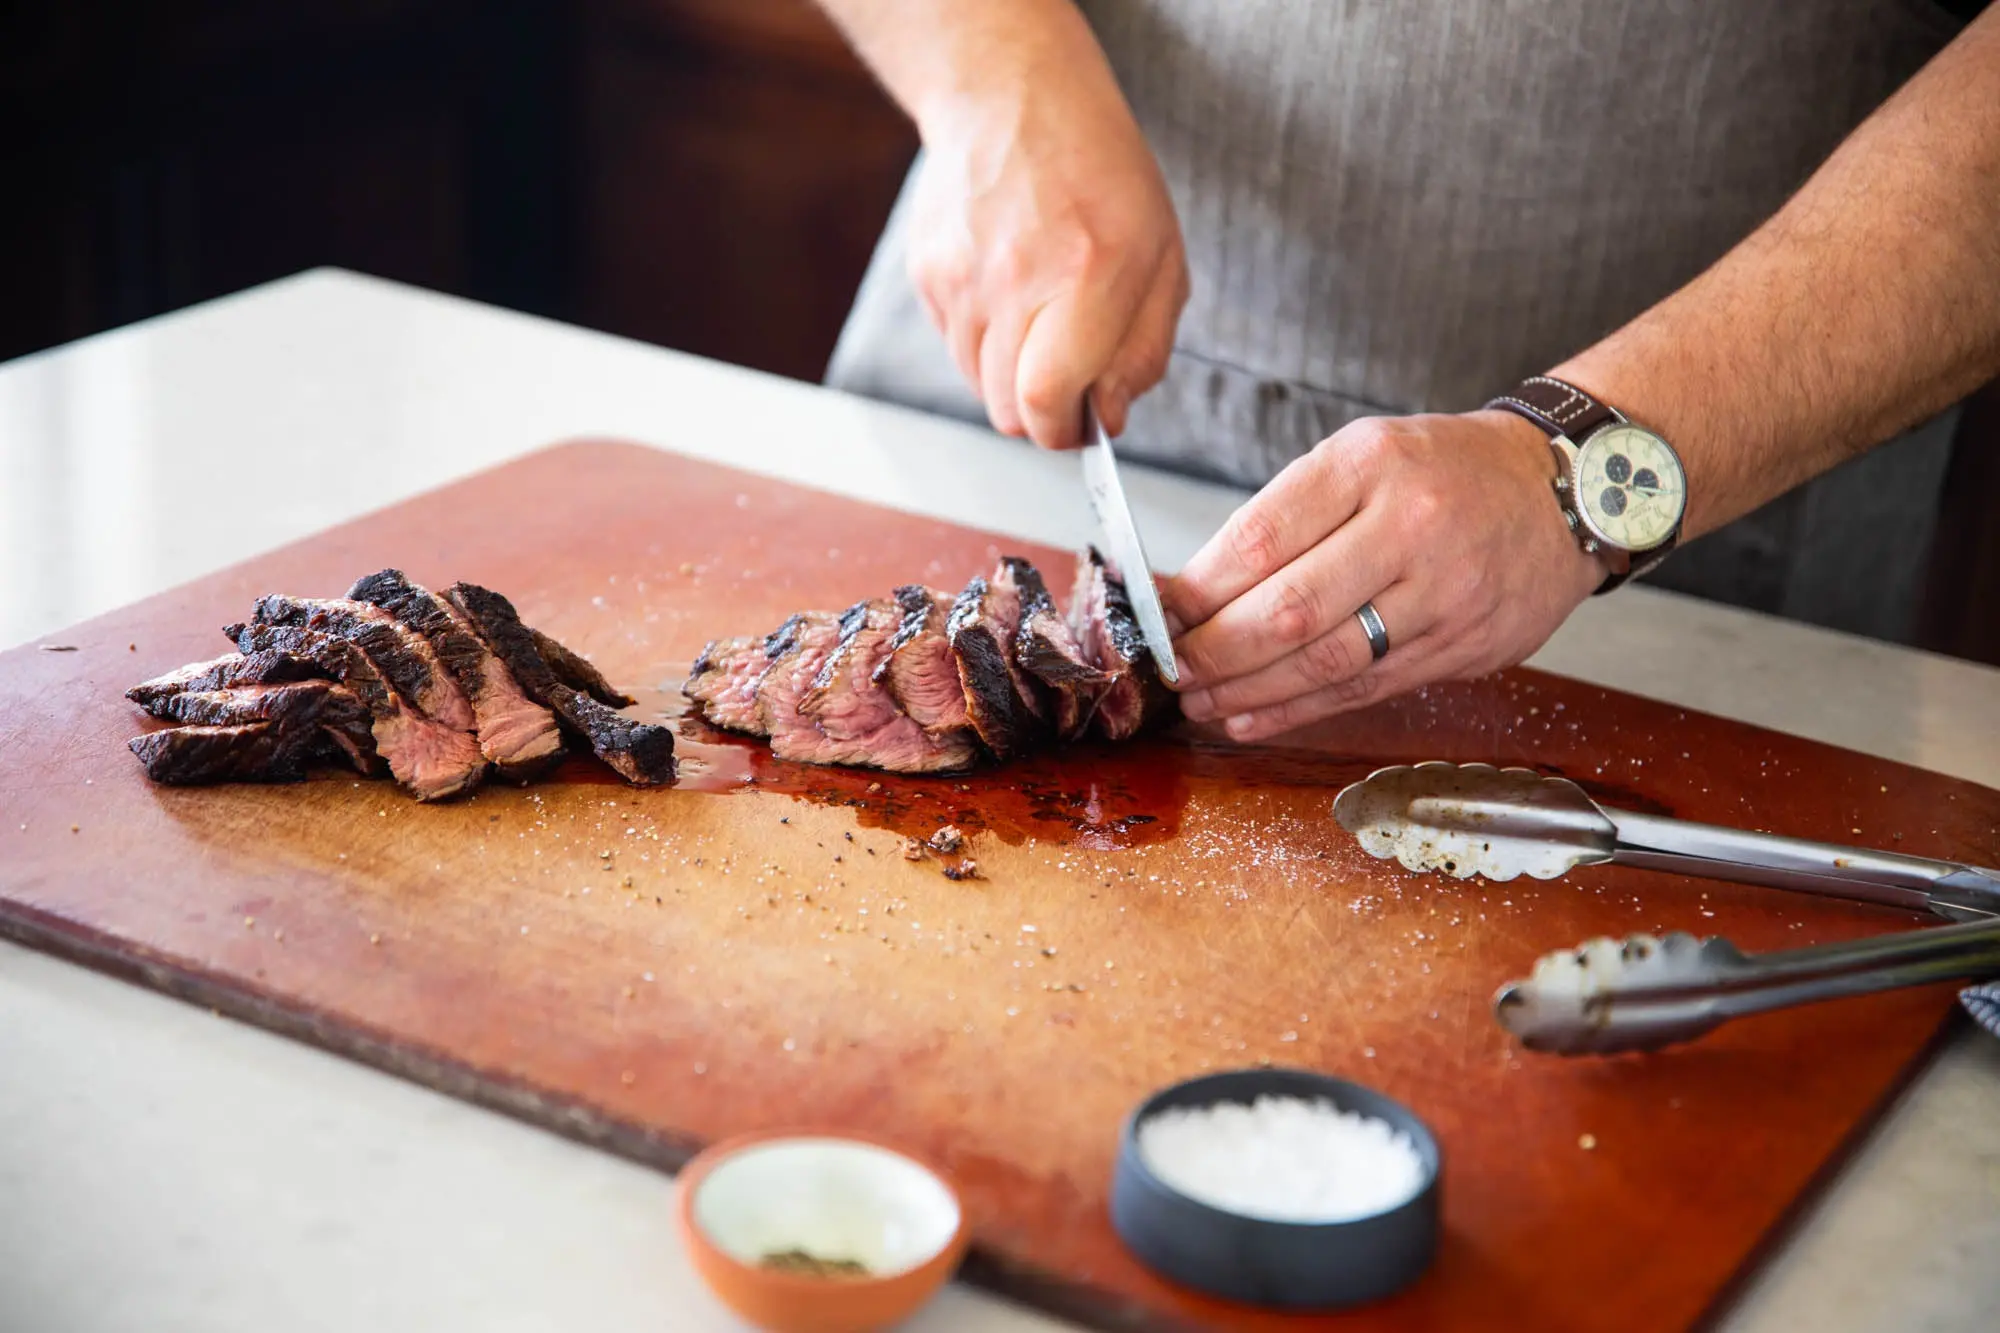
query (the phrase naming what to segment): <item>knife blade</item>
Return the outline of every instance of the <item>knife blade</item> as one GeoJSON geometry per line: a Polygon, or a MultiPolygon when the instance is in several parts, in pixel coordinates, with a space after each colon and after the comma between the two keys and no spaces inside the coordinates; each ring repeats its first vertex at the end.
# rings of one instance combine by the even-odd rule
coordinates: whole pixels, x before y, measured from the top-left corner
{"type": "Polygon", "coordinates": [[[1170,686],[1179,680],[1163,608],[1140,535],[1121,484],[1111,441],[1086,394],[1085,407],[1085,444],[1081,451],[1084,483],[1104,539],[1106,563],[1126,588],[1144,642],[1162,680],[1170,686]]]}

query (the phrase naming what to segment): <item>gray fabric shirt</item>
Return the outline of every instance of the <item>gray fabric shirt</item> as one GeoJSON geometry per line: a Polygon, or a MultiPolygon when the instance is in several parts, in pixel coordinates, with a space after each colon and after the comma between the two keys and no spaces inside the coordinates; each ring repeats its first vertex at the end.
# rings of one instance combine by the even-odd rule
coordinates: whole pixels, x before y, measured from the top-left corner
{"type": "MultiPolygon", "coordinates": [[[[1083,5],[1164,171],[1185,231],[1194,285],[1165,382],[1135,405],[1122,450],[1152,463],[1253,488],[1349,420],[1384,413],[1467,410],[1604,335],[1697,274],[1779,207],[1849,132],[1963,26],[1933,0],[1185,0],[1087,0],[1083,5]]],[[[1852,463],[1677,553],[1649,581],[1744,605],[1895,639],[1908,633],[1949,445],[1949,416],[1852,463]]],[[[976,420],[985,414],[926,317],[905,272],[906,188],[863,284],[826,378],[846,390],[976,420]]]]}

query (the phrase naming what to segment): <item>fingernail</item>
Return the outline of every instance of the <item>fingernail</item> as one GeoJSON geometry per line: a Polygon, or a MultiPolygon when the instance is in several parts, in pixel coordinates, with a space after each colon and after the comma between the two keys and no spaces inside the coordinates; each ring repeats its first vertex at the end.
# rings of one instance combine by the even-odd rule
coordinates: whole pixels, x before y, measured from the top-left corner
{"type": "Polygon", "coordinates": [[[1206,690],[1197,690],[1192,693],[1183,695],[1181,705],[1183,713],[1191,719],[1199,721],[1211,718],[1215,714],[1211,695],[1206,690]]]}
{"type": "Polygon", "coordinates": [[[1164,607],[1163,612],[1164,618],[1170,637],[1178,639],[1185,631],[1186,625],[1179,615],[1169,607],[1164,607]]]}
{"type": "Polygon", "coordinates": [[[1254,715],[1245,713],[1230,717],[1224,726],[1229,734],[1240,739],[1249,734],[1253,729],[1255,722],[1254,715]]]}

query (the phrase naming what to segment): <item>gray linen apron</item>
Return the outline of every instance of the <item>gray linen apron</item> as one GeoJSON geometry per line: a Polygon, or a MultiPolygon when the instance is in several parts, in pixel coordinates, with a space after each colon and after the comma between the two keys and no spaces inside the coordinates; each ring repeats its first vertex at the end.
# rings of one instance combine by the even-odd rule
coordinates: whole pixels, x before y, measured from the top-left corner
{"type": "MultiPolygon", "coordinates": [[[[1087,0],[1083,5],[1163,169],[1185,232],[1194,284],[1165,383],[1135,404],[1123,446],[1133,457],[1251,488],[1346,423],[1367,415],[1466,410],[1604,335],[1696,275],[1780,206],[1852,129],[1963,26],[1932,0],[1087,0]]],[[[1698,595],[1890,639],[1908,637],[1956,413],[1950,413],[1677,552],[1649,581],[1698,595]]],[[[985,414],[926,317],[905,272],[907,185],[871,264],[827,373],[831,385],[980,422],[985,414]]]]}

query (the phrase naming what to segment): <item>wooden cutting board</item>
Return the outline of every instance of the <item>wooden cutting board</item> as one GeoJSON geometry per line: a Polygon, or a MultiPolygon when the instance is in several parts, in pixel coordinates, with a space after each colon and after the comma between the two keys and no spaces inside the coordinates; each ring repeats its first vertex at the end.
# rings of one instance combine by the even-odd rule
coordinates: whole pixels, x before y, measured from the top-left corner
{"type": "Polygon", "coordinates": [[[434,586],[462,578],[490,584],[641,697],[640,712],[679,714],[678,680],[708,637],[762,631],[799,607],[837,608],[910,579],[956,588],[1005,547],[1028,554],[1067,587],[1068,556],[633,446],[589,442],[557,447],[112,614],[0,658],[0,931],[662,1167],[718,1136],[786,1123],[861,1128],[941,1162],[963,1185],[977,1238],[967,1275],[1028,1301],[1109,1327],[1682,1328],[1712,1306],[1927,1049],[1952,1001],[1941,987],[1744,1020],[1696,1045],[1648,1057],[1571,1061],[1522,1053],[1489,1020],[1489,996],[1541,952],[1603,933],[1689,928],[1760,950],[1917,926],[1903,913],[1627,870],[1500,886],[1416,877],[1364,856],[1328,815],[1336,789],[1381,764],[1435,758],[1537,765],[1627,807],[1989,863],[2000,859],[2000,792],[1526,670],[1424,694],[1260,748],[1236,748],[1189,728],[1120,749],[1090,748],[955,780],[792,767],[689,723],[681,786],[636,792],[580,760],[529,790],[491,787],[456,805],[421,807],[387,785],[330,774],[300,786],[167,789],[148,784],[123,742],[147,725],[120,694],[131,682],[228,648],[218,630],[266,592],[337,596],[356,576],[391,564],[434,586]],[[1150,1089],[1197,1072],[1264,1062],[1309,1066],[1373,1084],[1426,1116],[1443,1144],[1446,1235],[1435,1269],[1406,1295],[1344,1317],[1286,1318],[1225,1306],[1170,1287],[1137,1265],[1110,1231],[1105,1199],[1121,1119],[1150,1089]],[[950,820],[969,834],[981,877],[956,883],[898,848],[950,820]]]}

